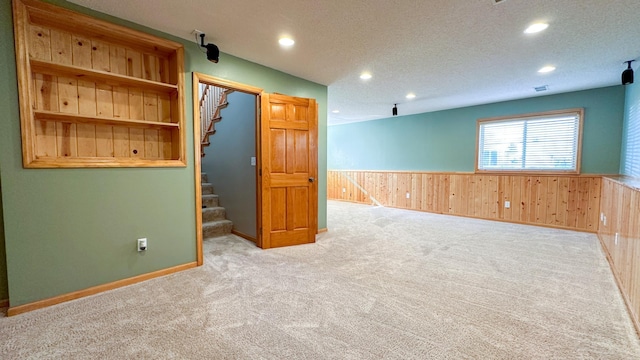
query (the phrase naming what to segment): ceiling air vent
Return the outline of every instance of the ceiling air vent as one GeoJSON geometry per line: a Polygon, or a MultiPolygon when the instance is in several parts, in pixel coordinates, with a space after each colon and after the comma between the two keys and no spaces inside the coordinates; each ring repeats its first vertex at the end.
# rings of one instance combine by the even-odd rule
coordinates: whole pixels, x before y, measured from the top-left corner
{"type": "MultiPolygon", "coordinates": [[[[547,91],[548,89],[548,85],[544,85],[542,86],[534,87],[534,90],[537,92],[547,91]]],[[[495,0],[497,1],[499,0],[495,0]]]]}
{"type": "Polygon", "coordinates": [[[499,4],[506,1],[507,0],[493,0],[491,1],[495,4],[499,4]]]}

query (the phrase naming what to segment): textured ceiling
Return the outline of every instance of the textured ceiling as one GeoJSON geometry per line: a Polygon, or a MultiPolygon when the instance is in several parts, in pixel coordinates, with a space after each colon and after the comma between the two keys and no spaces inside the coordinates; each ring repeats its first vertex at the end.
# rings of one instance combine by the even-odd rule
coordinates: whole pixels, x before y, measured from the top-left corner
{"type": "Polygon", "coordinates": [[[69,0],[75,3],[193,41],[192,30],[198,29],[206,33],[206,41],[218,44],[220,51],[328,86],[329,125],[390,117],[393,104],[398,103],[399,114],[403,115],[619,84],[624,61],[640,57],[640,0],[505,0],[498,4],[493,0],[236,0],[130,0],[126,1],[69,0]],[[522,30],[537,20],[548,22],[551,26],[541,34],[525,35],[522,30]],[[277,40],[284,33],[297,40],[293,48],[286,50],[279,47],[277,40]],[[544,65],[556,65],[557,71],[541,75],[536,71],[544,65]],[[362,71],[370,71],[374,77],[366,82],[358,78],[362,71]],[[532,88],[548,84],[549,91],[537,93],[532,88]],[[408,100],[404,96],[411,91],[416,94],[416,99],[408,100]]]}

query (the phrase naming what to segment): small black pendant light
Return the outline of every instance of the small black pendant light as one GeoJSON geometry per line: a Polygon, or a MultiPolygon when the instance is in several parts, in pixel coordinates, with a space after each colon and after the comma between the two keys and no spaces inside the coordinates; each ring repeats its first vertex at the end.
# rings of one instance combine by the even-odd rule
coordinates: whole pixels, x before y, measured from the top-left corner
{"type": "Polygon", "coordinates": [[[394,104],[394,107],[392,109],[392,114],[393,116],[397,116],[398,114],[397,104],[394,104]]]}

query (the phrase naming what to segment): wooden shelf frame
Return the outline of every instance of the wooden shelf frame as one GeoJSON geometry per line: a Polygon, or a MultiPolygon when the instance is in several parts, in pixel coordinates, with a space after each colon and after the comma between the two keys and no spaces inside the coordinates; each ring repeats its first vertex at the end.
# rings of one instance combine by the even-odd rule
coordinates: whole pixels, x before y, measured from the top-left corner
{"type": "Polygon", "coordinates": [[[186,167],[186,140],[184,70],[184,48],[182,44],[134,30],[36,0],[12,0],[20,108],[23,168],[139,167],[186,167]]]}

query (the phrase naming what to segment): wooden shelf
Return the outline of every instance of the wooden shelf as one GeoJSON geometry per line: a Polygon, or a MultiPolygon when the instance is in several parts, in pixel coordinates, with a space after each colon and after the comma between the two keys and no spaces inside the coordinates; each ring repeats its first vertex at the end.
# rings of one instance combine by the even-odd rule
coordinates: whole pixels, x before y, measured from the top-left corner
{"type": "Polygon", "coordinates": [[[154,122],[148,121],[106,117],[88,116],[81,115],[37,110],[39,111],[34,111],[34,117],[36,120],[78,123],[97,123],[111,125],[119,125],[141,127],[147,128],[151,127],[162,128],[179,128],[179,124],[177,123],[154,122]]]}
{"type": "Polygon", "coordinates": [[[59,76],[81,78],[89,80],[97,80],[102,84],[113,86],[129,87],[140,88],[145,90],[149,90],[157,92],[168,93],[176,92],[179,89],[177,85],[170,84],[132,77],[109,72],[56,63],[34,59],[30,59],[31,71],[38,73],[59,76]]]}

